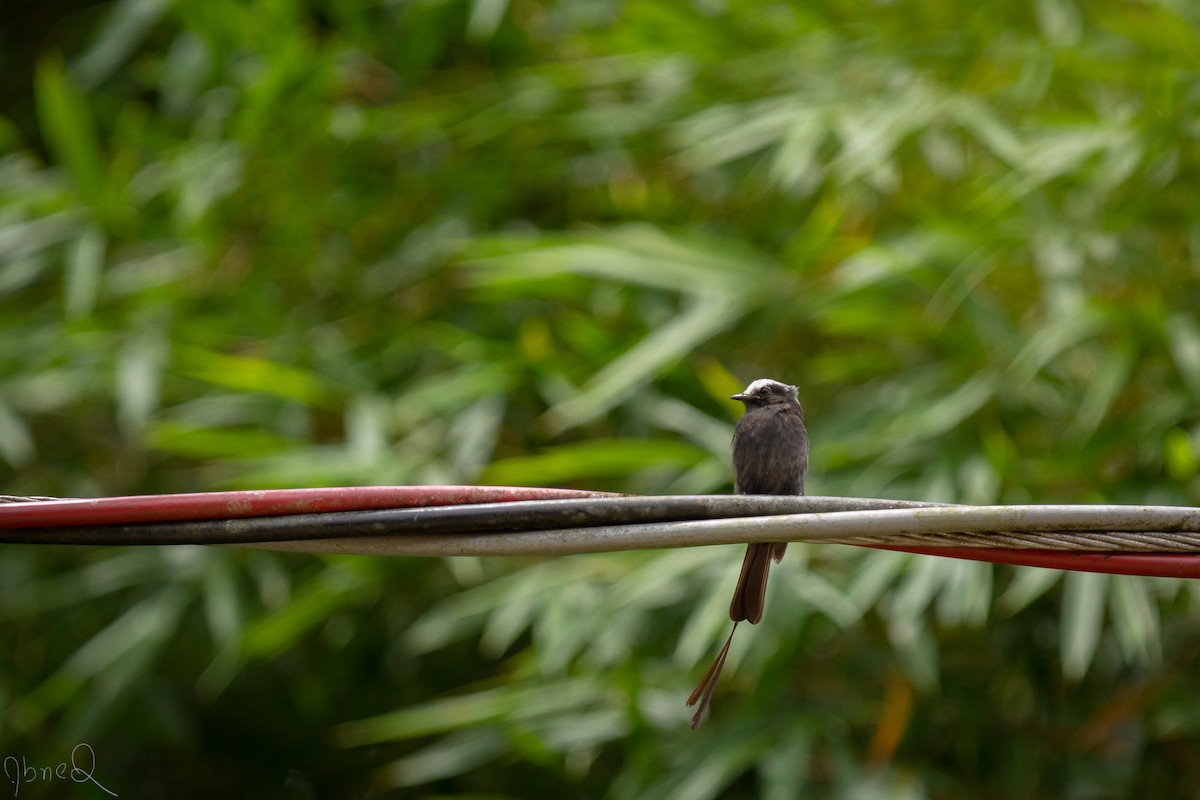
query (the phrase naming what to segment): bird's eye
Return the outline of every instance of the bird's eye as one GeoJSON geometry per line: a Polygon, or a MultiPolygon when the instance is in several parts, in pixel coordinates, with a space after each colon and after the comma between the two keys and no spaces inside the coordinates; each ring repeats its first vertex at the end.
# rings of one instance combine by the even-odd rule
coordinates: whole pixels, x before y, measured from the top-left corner
{"type": "Polygon", "coordinates": [[[769,394],[769,387],[764,386],[760,388],[759,393],[760,395],[765,396],[769,394]]]}

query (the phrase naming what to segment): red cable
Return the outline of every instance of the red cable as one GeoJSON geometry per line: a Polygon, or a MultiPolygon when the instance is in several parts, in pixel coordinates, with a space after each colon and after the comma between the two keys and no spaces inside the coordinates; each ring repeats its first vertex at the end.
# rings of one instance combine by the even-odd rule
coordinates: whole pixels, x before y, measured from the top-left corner
{"type": "Polygon", "coordinates": [[[443,485],[439,486],[401,486],[313,488],[216,492],[73,499],[0,504],[0,529],[155,522],[270,516],[393,508],[461,505],[508,501],[562,499],[611,495],[601,492],[548,488],[443,485]]]}
{"type": "Polygon", "coordinates": [[[971,547],[903,546],[872,546],[881,549],[1014,565],[1066,570],[1155,577],[1200,578],[1200,554],[1186,553],[1108,553],[1028,549],[1003,549],[971,547]]]}

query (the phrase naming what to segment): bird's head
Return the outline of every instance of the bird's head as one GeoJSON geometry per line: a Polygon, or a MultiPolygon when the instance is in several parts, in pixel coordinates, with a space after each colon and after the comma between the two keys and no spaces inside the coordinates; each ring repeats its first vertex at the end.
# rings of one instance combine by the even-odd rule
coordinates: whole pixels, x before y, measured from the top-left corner
{"type": "Polygon", "coordinates": [[[741,401],[748,407],[763,406],[774,404],[798,403],[797,387],[766,378],[762,378],[753,381],[741,393],[732,395],[730,399],[741,401]]]}

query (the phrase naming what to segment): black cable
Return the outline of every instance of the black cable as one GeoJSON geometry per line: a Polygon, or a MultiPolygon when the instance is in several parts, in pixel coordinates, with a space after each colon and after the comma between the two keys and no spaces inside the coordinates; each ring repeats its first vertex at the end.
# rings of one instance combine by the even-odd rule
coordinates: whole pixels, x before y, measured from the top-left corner
{"type": "Polygon", "coordinates": [[[931,507],[939,504],[913,501],[791,496],[695,495],[687,496],[623,496],[333,512],[306,514],[145,523],[0,529],[0,544],[112,545],[233,544],[416,534],[540,531],[544,530],[808,513],[931,507]]]}

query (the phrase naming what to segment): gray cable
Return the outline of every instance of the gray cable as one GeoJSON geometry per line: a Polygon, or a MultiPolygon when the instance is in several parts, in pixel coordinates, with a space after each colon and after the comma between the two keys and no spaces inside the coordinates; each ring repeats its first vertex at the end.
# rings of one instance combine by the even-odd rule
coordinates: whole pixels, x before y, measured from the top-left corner
{"type": "Polygon", "coordinates": [[[773,541],[925,546],[939,545],[1119,552],[1200,552],[1200,509],[1187,507],[1139,506],[947,506],[832,512],[742,518],[634,524],[518,532],[429,534],[361,537],[345,530],[340,538],[243,544],[239,546],[295,551],[379,555],[444,556],[550,555],[773,541]]]}

